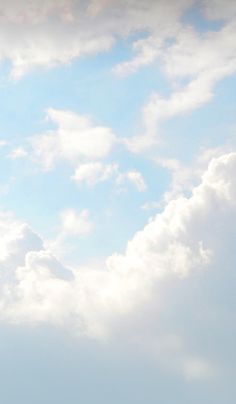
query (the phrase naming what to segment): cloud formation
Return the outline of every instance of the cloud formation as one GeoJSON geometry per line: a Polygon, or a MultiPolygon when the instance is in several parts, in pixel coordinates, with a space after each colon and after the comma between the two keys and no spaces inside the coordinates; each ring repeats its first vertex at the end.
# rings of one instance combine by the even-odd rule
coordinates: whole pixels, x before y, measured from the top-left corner
{"type": "MultiPolygon", "coordinates": [[[[216,84],[224,78],[235,73],[236,69],[235,48],[236,39],[235,7],[232,1],[204,0],[152,1],[146,2],[142,0],[134,1],[92,1],[85,3],[75,0],[45,1],[32,3],[27,0],[23,0],[19,3],[12,0],[7,3],[0,2],[2,39],[0,46],[0,60],[10,60],[12,64],[12,73],[14,77],[19,77],[37,66],[53,67],[59,64],[64,64],[82,56],[108,50],[117,40],[129,37],[134,51],[133,59],[124,61],[113,67],[114,72],[121,76],[135,72],[140,67],[158,63],[170,85],[170,94],[165,98],[154,89],[142,111],[142,128],[133,138],[123,141],[132,152],[141,152],[160,142],[161,125],[167,120],[190,112],[199,108],[211,100],[216,84]],[[184,18],[186,12],[195,6],[203,20],[220,22],[218,28],[204,31],[199,30],[197,24],[189,24],[184,18]]],[[[39,145],[35,142],[35,148],[39,147],[46,166],[50,167],[56,158],[53,154],[54,143],[50,136],[43,136],[39,145]]],[[[48,111],[49,118],[56,122],[56,111],[52,109],[48,111]]],[[[64,149],[64,157],[69,159],[68,154],[64,149]]],[[[18,151],[13,157],[21,156],[18,151]]],[[[82,149],[82,155],[89,152],[82,149]]]]}
{"type": "MultiPolygon", "coordinates": [[[[115,252],[105,259],[99,258],[111,245],[123,243],[123,235],[143,220],[144,212],[135,218],[131,217],[133,198],[121,198],[121,208],[127,203],[120,215],[118,193],[130,186],[141,192],[147,191],[146,178],[151,188],[146,197],[153,200],[165,184],[166,178],[148,179],[153,162],[139,161],[143,174],[135,169],[138,156],[131,156],[123,146],[132,152],[143,152],[161,144],[166,122],[199,109],[211,100],[218,82],[236,72],[236,5],[232,0],[99,0],[34,0],[0,0],[0,63],[4,64],[2,74],[9,67],[12,78],[17,79],[37,68],[53,68],[71,63],[79,58],[107,51],[117,43],[117,48],[106,58],[98,58],[89,72],[79,69],[83,93],[83,74],[96,76],[97,63],[103,69],[104,93],[114,88],[115,93],[110,100],[117,112],[109,120],[111,128],[100,122],[96,90],[92,87],[96,119],[67,110],[51,108],[47,110],[48,127],[20,144],[20,122],[9,122],[11,99],[18,105],[18,92],[32,86],[34,107],[41,105],[34,76],[17,83],[8,80],[4,86],[7,94],[6,121],[2,121],[2,131],[9,127],[12,140],[1,140],[2,152],[2,177],[8,176],[8,184],[1,186],[3,206],[14,206],[20,216],[22,207],[37,200],[37,207],[51,219],[43,223],[45,233],[53,221],[54,213],[59,214],[55,240],[42,239],[29,225],[18,220],[12,213],[0,211],[0,322],[27,325],[51,325],[81,336],[120,345],[124,342],[144,351],[160,364],[179,372],[189,381],[211,378],[225,366],[236,367],[226,350],[232,349],[229,334],[235,334],[235,282],[236,153],[226,145],[215,148],[218,134],[208,132],[210,148],[188,167],[177,157],[197,148],[195,140],[178,144],[174,158],[161,157],[157,147],[155,162],[171,171],[170,189],[164,193],[162,204],[157,200],[143,205],[143,209],[158,209],[158,213],[128,241],[123,251],[115,252]],[[71,182],[62,189],[57,183],[65,167],[71,182]],[[30,160],[40,168],[32,181],[30,160]],[[143,95],[145,100],[138,120],[136,107],[143,95]],[[163,94],[155,87],[149,93],[149,86],[162,81],[163,94]],[[120,140],[112,129],[113,125],[125,131],[120,140]],[[104,221],[100,230],[95,229],[94,216],[104,221]],[[143,68],[145,74],[129,79],[130,75],[143,68]],[[145,79],[147,72],[151,77],[139,87],[139,78],[145,79]],[[83,263],[87,255],[88,265],[76,265],[76,257],[83,263]],[[109,199],[108,184],[117,192],[109,199]],[[137,118],[129,127],[128,116],[137,118]],[[76,210],[81,205],[88,206],[92,213],[88,209],[76,210]],[[97,256],[91,256],[91,250],[97,250],[97,256]],[[103,195],[96,200],[97,193],[104,191],[103,195]],[[127,51],[132,51],[131,58],[127,58],[127,51]],[[56,170],[47,176],[48,170],[56,170]],[[8,186],[14,181],[15,188],[8,186]],[[98,183],[97,189],[89,192],[98,183]]],[[[174,153],[175,142],[166,146],[167,152],[174,153]]],[[[85,98],[93,80],[85,83],[85,98]]],[[[30,208],[27,214],[33,221],[32,214],[39,211],[30,208]]],[[[228,101],[225,111],[232,107],[232,100],[228,101]]],[[[68,80],[71,86],[75,78],[73,74],[68,80]]],[[[30,130],[32,123],[29,119],[26,130],[30,130]]],[[[42,80],[50,86],[47,75],[42,80]]],[[[19,116],[25,111],[19,107],[19,116]]],[[[137,199],[143,204],[143,195],[137,199]]],[[[160,169],[154,175],[161,175],[160,169]]]]}
{"type": "Polygon", "coordinates": [[[137,40],[134,44],[134,49],[137,54],[132,61],[122,63],[115,67],[115,72],[124,75],[132,72],[144,65],[149,65],[155,61],[157,61],[170,85],[170,96],[164,97],[156,91],[152,93],[142,112],[143,133],[127,140],[128,147],[135,152],[140,152],[160,142],[161,136],[161,125],[173,117],[180,116],[200,108],[211,100],[214,94],[214,89],[218,82],[236,72],[236,36],[235,7],[232,1],[203,1],[201,5],[196,1],[196,5],[204,18],[220,20],[222,25],[217,29],[200,32],[194,25],[182,24],[174,34],[173,40],[161,42],[159,36],[152,33],[146,38],[137,40]]]}
{"type": "MultiPolygon", "coordinates": [[[[182,374],[189,379],[209,376],[212,372],[212,361],[217,361],[217,350],[208,359],[203,345],[198,341],[199,349],[195,352],[196,334],[193,330],[197,326],[204,335],[205,320],[213,328],[216,335],[222,315],[231,317],[231,307],[225,303],[223,313],[214,295],[220,294],[224,283],[230,282],[232,286],[235,263],[233,239],[235,233],[236,193],[235,173],[236,169],[236,153],[232,152],[212,159],[199,185],[194,188],[191,197],[179,197],[168,202],[164,210],[155,217],[128,242],[125,254],[113,254],[106,260],[106,267],[95,270],[90,268],[68,268],[57,260],[45,247],[42,239],[26,225],[18,221],[8,213],[1,213],[0,230],[2,234],[1,255],[0,254],[1,268],[0,315],[2,321],[35,324],[48,323],[69,328],[94,338],[105,338],[109,335],[128,333],[137,341],[144,338],[149,341],[147,345],[157,356],[158,360],[181,369],[182,374]],[[152,319],[151,325],[139,328],[137,323],[145,321],[152,319]],[[207,305],[208,309],[203,316],[192,318],[207,305]],[[204,288],[208,288],[208,292],[204,295],[204,288]],[[217,324],[214,313],[218,313],[217,324]],[[223,264],[228,260],[227,266],[223,264]]],[[[63,215],[64,231],[78,235],[78,220],[74,221],[68,213],[63,215]]]]}
{"type": "Polygon", "coordinates": [[[100,162],[94,162],[90,163],[87,163],[79,165],[75,171],[75,173],[72,177],[72,179],[76,181],[77,183],[81,183],[85,182],[88,186],[93,186],[99,182],[103,182],[109,179],[113,176],[117,174],[118,170],[118,165],[113,163],[114,164],[104,164],[100,162]]]}
{"type": "Polygon", "coordinates": [[[147,30],[153,30],[157,25],[161,36],[166,36],[166,31],[171,30],[178,24],[178,20],[182,12],[190,5],[192,1],[184,0],[171,1],[167,3],[161,0],[157,1],[151,0],[147,2],[140,0],[134,2],[125,0],[119,1],[91,1],[85,2],[78,0],[36,0],[32,2],[28,0],[17,1],[13,0],[6,2],[2,0],[0,4],[1,37],[0,48],[0,61],[10,60],[12,65],[11,76],[18,78],[27,73],[36,67],[52,67],[62,64],[66,64],[80,57],[106,51],[111,47],[118,37],[122,38],[131,35],[135,32],[147,30]]]}
{"type": "Polygon", "coordinates": [[[91,160],[101,159],[107,156],[111,150],[116,140],[115,136],[110,128],[99,126],[94,126],[88,117],[78,115],[69,111],[50,109],[47,112],[47,117],[49,121],[53,122],[56,126],[55,130],[48,131],[44,134],[36,135],[31,138],[32,152],[32,159],[41,165],[43,169],[48,170],[52,169],[58,161],[66,161],[73,165],[91,160]]]}
{"type": "Polygon", "coordinates": [[[75,171],[75,174],[71,178],[79,184],[85,183],[90,187],[113,178],[113,179],[118,190],[123,189],[125,185],[129,183],[134,185],[135,188],[140,192],[144,192],[147,188],[146,184],[142,175],[139,171],[135,170],[131,170],[126,172],[121,172],[119,165],[114,163],[110,164],[104,164],[100,162],[95,162],[91,163],[87,163],[79,165],[75,171]]]}

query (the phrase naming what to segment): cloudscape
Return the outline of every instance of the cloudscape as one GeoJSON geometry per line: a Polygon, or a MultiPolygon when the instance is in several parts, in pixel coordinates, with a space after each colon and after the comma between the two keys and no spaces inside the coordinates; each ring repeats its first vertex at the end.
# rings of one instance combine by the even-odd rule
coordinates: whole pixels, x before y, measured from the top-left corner
{"type": "Polygon", "coordinates": [[[3,404],[212,404],[235,404],[236,339],[236,244],[236,1],[230,0],[0,0],[0,88],[1,92],[0,147],[1,159],[0,182],[0,267],[1,394],[3,404]]]}

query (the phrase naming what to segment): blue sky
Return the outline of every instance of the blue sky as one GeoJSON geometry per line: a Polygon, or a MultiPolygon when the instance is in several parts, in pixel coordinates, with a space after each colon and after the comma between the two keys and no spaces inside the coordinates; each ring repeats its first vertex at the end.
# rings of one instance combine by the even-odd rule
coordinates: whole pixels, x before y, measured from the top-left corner
{"type": "Polygon", "coordinates": [[[231,0],[135,0],[93,0],[82,2],[75,0],[11,1],[0,3],[1,34],[0,51],[0,153],[1,159],[0,182],[0,267],[1,391],[3,404],[30,403],[136,404],[235,403],[235,278],[236,157],[235,140],[236,6],[231,0]]]}

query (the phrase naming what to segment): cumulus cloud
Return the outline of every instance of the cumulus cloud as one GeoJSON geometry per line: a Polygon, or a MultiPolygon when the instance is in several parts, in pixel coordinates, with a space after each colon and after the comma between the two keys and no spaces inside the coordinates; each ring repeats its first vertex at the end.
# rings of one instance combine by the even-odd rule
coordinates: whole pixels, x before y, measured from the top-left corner
{"type": "Polygon", "coordinates": [[[218,19],[222,22],[221,26],[217,30],[206,29],[205,32],[199,32],[197,27],[187,23],[177,25],[174,30],[168,30],[166,38],[160,36],[158,30],[155,36],[155,30],[151,31],[149,35],[145,38],[139,39],[133,42],[133,49],[137,54],[133,60],[119,64],[113,70],[123,75],[133,72],[142,65],[151,64],[155,59],[159,59],[162,68],[169,78],[198,77],[200,73],[206,73],[210,71],[225,70],[224,74],[227,74],[227,68],[235,64],[235,37],[236,33],[235,28],[235,4],[231,0],[223,2],[216,0],[206,0],[200,5],[198,1],[193,4],[204,14],[206,18],[218,19]],[[168,41],[163,40],[168,38],[168,41]]]}
{"type": "Polygon", "coordinates": [[[75,171],[74,176],[73,174],[72,179],[76,181],[77,183],[81,183],[85,182],[87,185],[92,186],[100,182],[103,182],[107,180],[118,173],[118,165],[113,163],[114,164],[104,164],[100,162],[93,162],[91,163],[87,163],[79,165],[79,166],[75,171]]]}
{"type": "Polygon", "coordinates": [[[135,186],[139,192],[143,192],[146,191],[147,187],[147,186],[141,173],[135,170],[132,170],[127,172],[119,174],[117,177],[116,182],[119,185],[121,185],[127,182],[129,182],[135,186]]]}
{"type": "Polygon", "coordinates": [[[161,125],[168,120],[174,117],[183,115],[201,107],[212,99],[214,87],[218,81],[236,71],[236,59],[235,59],[221,68],[215,68],[206,72],[202,73],[196,78],[192,80],[185,87],[178,91],[174,91],[169,98],[165,98],[156,93],[151,95],[148,102],[143,109],[143,121],[144,133],[129,139],[123,140],[130,150],[136,153],[144,150],[152,146],[159,145],[161,140],[161,125]]]}
{"type": "MultiPolygon", "coordinates": [[[[26,224],[22,223],[14,218],[12,214],[8,212],[1,212],[0,217],[1,221],[0,226],[1,242],[0,259],[2,266],[7,269],[14,270],[17,265],[22,263],[25,255],[28,250],[32,250],[42,248],[42,241],[26,224]]],[[[4,270],[0,273],[4,274],[4,270]]]]}
{"type": "Polygon", "coordinates": [[[103,182],[112,178],[113,178],[118,189],[121,189],[125,184],[130,183],[134,185],[136,189],[140,192],[144,192],[147,188],[146,184],[142,175],[139,171],[135,170],[131,170],[126,172],[122,172],[117,164],[104,164],[100,162],[95,162],[94,163],[80,164],[76,170],[75,169],[75,173],[71,178],[78,183],[85,183],[90,187],[100,182],[103,182]]]}
{"type": "MultiPolygon", "coordinates": [[[[205,335],[205,324],[211,327],[216,337],[222,316],[232,316],[230,307],[224,302],[224,311],[219,308],[220,301],[215,297],[220,295],[222,285],[228,283],[232,286],[235,263],[233,237],[235,233],[236,193],[235,173],[236,169],[236,153],[232,152],[212,159],[199,185],[194,188],[191,197],[179,197],[168,202],[164,210],[156,216],[128,242],[125,254],[114,254],[107,258],[106,267],[95,270],[88,268],[66,268],[46,249],[42,240],[27,225],[20,222],[9,214],[1,213],[0,228],[2,234],[1,259],[0,317],[5,321],[41,324],[45,322],[72,328],[91,337],[102,338],[114,334],[130,333],[137,341],[140,336],[154,342],[156,359],[181,369],[181,373],[189,380],[208,377],[212,374],[212,361],[217,360],[217,346],[209,359],[200,339],[196,341],[197,336],[195,330],[198,326],[198,334],[205,335]],[[151,320],[151,325],[139,328],[136,323],[144,321],[141,316],[151,320]]],[[[67,212],[62,215],[62,223],[66,232],[73,235],[78,233],[81,219],[67,212]]]]}
{"type": "MultiPolygon", "coordinates": [[[[169,188],[164,192],[163,199],[164,203],[190,193],[195,185],[198,183],[201,177],[206,170],[207,167],[212,158],[219,157],[224,154],[231,153],[235,148],[229,144],[227,145],[204,149],[192,159],[191,163],[187,165],[180,161],[176,159],[156,157],[155,161],[156,163],[169,171],[171,175],[171,179],[169,188]]],[[[145,209],[152,208],[161,208],[162,203],[153,202],[155,203],[148,203],[142,207],[145,209]]]]}
{"type": "MultiPolygon", "coordinates": [[[[136,343],[147,341],[146,347],[157,360],[177,369],[188,380],[207,378],[214,373],[219,355],[218,333],[229,333],[229,327],[221,327],[226,318],[231,326],[234,322],[234,307],[231,303],[235,287],[235,274],[236,152],[224,154],[213,151],[206,159],[211,161],[205,170],[190,170],[175,160],[162,159],[159,163],[173,172],[172,191],[165,195],[165,207],[128,241],[125,252],[110,255],[104,264],[94,270],[90,267],[76,268],[66,264],[63,250],[74,239],[89,236],[94,226],[88,210],[78,211],[70,209],[61,212],[57,238],[53,241],[45,241],[26,224],[18,220],[10,212],[0,212],[0,321],[24,324],[54,324],[97,339],[130,337],[136,343]],[[187,186],[192,192],[187,198],[181,190],[187,186]],[[205,341],[210,342],[211,348],[207,352],[205,341]],[[200,183],[193,186],[192,178],[200,183]],[[209,339],[209,328],[212,335],[209,339]]],[[[158,143],[161,124],[170,119],[192,111],[211,101],[216,83],[236,71],[235,44],[235,6],[233,1],[201,0],[201,10],[208,19],[222,20],[219,30],[200,33],[181,19],[185,11],[197,2],[187,0],[159,1],[108,0],[81,2],[76,0],[0,1],[0,61],[10,61],[12,77],[18,78],[38,66],[50,67],[70,62],[79,57],[108,50],[118,38],[129,38],[135,54],[133,59],[117,65],[113,70],[122,77],[158,60],[162,70],[172,87],[170,95],[166,97],[156,92],[151,95],[142,112],[143,128],[141,135],[123,142],[134,152],[158,143]]],[[[65,162],[72,166],[74,181],[92,186],[112,178],[117,187],[132,183],[141,193],[147,188],[143,175],[135,170],[121,171],[118,164],[104,162],[118,140],[110,128],[94,124],[88,117],[67,111],[50,108],[47,112],[48,119],[54,128],[31,137],[29,151],[20,147],[12,150],[8,157],[14,159],[29,156],[45,170],[53,169],[58,163],[65,162]]],[[[155,201],[150,207],[157,206],[155,201]]]]}
{"type": "Polygon", "coordinates": [[[236,72],[235,44],[236,42],[235,7],[232,2],[205,1],[201,9],[207,18],[219,18],[222,22],[222,26],[217,30],[208,30],[199,33],[193,26],[183,25],[173,34],[171,41],[160,41],[159,36],[152,33],[146,38],[135,42],[133,46],[137,54],[130,62],[125,62],[116,66],[115,71],[122,75],[130,73],[143,65],[150,64],[157,59],[172,89],[168,98],[154,91],[143,109],[143,134],[138,135],[131,139],[127,140],[128,147],[135,152],[141,151],[159,142],[161,137],[161,125],[166,121],[174,117],[183,115],[199,108],[210,101],[214,94],[214,89],[217,83],[224,78],[236,72]]]}
{"type": "Polygon", "coordinates": [[[142,192],[146,190],[146,185],[142,175],[138,170],[131,170],[123,173],[117,163],[104,163],[103,161],[111,152],[113,147],[118,141],[115,135],[109,127],[99,126],[94,126],[89,118],[85,116],[81,116],[70,111],[57,110],[50,108],[47,112],[47,119],[57,126],[55,129],[49,130],[41,134],[30,137],[30,147],[28,151],[20,147],[12,151],[8,156],[13,159],[25,157],[30,157],[32,161],[38,164],[43,170],[47,171],[53,169],[57,163],[65,161],[75,169],[74,173],[70,178],[78,184],[85,184],[91,187],[99,183],[112,179],[118,186],[128,182],[132,183],[138,191],[142,192]]]}
{"type": "Polygon", "coordinates": [[[28,0],[17,1],[13,0],[6,2],[2,0],[0,4],[1,37],[0,50],[0,60],[11,60],[13,77],[18,78],[36,67],[52,67],[70,62],[79,57],[106,51],[111,47],[118,37],[126,37],[138,31],[149,30],[159,27],[160,35],[165,35],[164,31],[172,29],[178,24],[178,20],[183,11],[192,3],[187,0],[182,0],[165,2],[161,0],[147,2],[140,0],[134,2],[125,0],[119,1],[92,1],[84,2],[77,0],[36,0],[32,2],[28,0]]]}
{"type": "Polygon", "coordinates": [[[64,160],[74,165],[89,160],[101,159],[108,155],[112,148],[116,139],[110,128],[106,127],[92,125],[90,119],[84,116],[80,116],[69,111],[50,109],[47,112],[48,119],[56,125],[55,130],[48,131],[44,134],[35,135],[31,138],[32,152],[32,158],[41,165],[46,170],[52,169],[58,161],[62,161],[64,160]]]}
{"type": "Polygon", "coordinates": [[[60,225],[58,226],[56,238],[52,240],[48,240],[44,245],[51,251],[59,258],[71,250],[71,241],[82,238],[87,237],[91,234],[94,228],[94,224],[90,217],[90,212],[86,209],[81,210],[83,211],[78,211],[74,209],[67,209],[60,212],[60,225]]]}
{"type": "MultiPolygon", "coordinates": [[[[12,0],[7,3],[0,2],[2,42],[0,44],[0,60],[10,60],[12,64],[12,74],[16,77],[20,76],[36,66],[53,66],[63,63],[67,63],[81,56],[108,50],[117,39],[131,37],[131,42],[135,55],[133,59],[119,63],[113,70],[121,75],[132,73],[142,66],[151,64],[156,60],[167,78],[175,87],[169,97],[165,98],[155,91],[143,109],[143,126],[142,133],[124,142],[132,152],[138,152],[158,143],[160,136],[160,125],[168,119],[188,112],[200,107],[211,100],[217,82],[227,76],[234,73],[236,68],[235,55],[235,7],[232,1],[205,0],[201,2],[192,0],[154,1],[145,2],[141,0],[135,1],[91,1],[86,4],[75,0],[45,1],[32,3],[27,0],[16,2],[12,0]],[[192,7],[198,7],[204,19],[221,19],[222,25],[218,30],[209,30],[205,32],[199,32],[182,19],[185,12],[192,7]],[[139,32],[138,38],[132,35],[139,32]]],[[[39,147],[46,167],[51,167],[54,163],[55,157],[53,152],[56,148],[52,136],[41,136],[39,147]]],[[[53,120],[55,115],[52,110],[48,110],[53,120]]],[[[63,156],[73,153],[68,151],[63,156]]],[[[35,140],[35,149],[38,145],[35,140]]]]}
{"type": "Polygon", "coordinates": [[[85,209],[80,212],[78,212],[73,209],[68,209],[63,211],[62,211],[60,215],[61,221],[61,231],[63,235],[67,236],[86,235],[90,233],[92,229],[92,223],[89,218],[89,211],[85,209]]]}
{"type": "MultiPolygon", "coordinates": [[[[144,134],[136,136],[130,139],[125,139],[124,142],[131,151],[137,153],[154,146],[159,146],[162,138],[161,135],[161,125],[168,120],[176,116],[182,115],[198,108],[210,101],[213,96],[213,87],[217,79],[218,74],[209,74],[207,73],[190,82],[187,86],[179,91],[172,93],[169,99],[166,99],[155,93],[151,95],[148,102],[143,109],[143,120],[144,134]]],[[[221,74],[219,74],[221,79],[221,74]]]]}
{"type": "MultiPolygon", "coordinates": [[[[83,8],[81,3],[76,1],[55,0],[43,1],[37,1],[32,2],[25,0],[19,2],[12,0],[6,4],[3,0],[0,4],[1,14],[1,31],[0,60],[10,60],[12,64],[12,76],[18,78],[30,71],[33,68],[39,66],[51,67],[69,62],[76,58],[101,51],[105,51],[109,49],[113,43],[113,39],[109,32],[102,32],[98,28],[97,37],[94,31],[90,29],[85,21],[86,17],[86,12],[83,8]]],[[[89,17],[87,17],[87,24],[89,24],[89,17]]]]}
{"type": "MultiPolygon", "coordinates": [[[[119,76],[124,77],[136,71],[141,67],[150,65],[151,63],[155,61],[158,56],[160,56],[163,49],[165,37],[160,39],[160,36],[156,38],[150,37],[144,39],[140,39],[133,43],[133,51],[137,54],[132,60],[123,62],[117,65],[113,68],[113,72],[119,76]]],[[[173,35],[173,32],[170,33],[173,35]]]]}

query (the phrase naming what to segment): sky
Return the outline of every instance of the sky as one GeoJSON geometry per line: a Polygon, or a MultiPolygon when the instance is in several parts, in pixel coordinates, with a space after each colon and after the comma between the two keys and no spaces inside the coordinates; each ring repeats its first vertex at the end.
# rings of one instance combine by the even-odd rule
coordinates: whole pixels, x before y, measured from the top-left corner
{"type": "Polygon", "coordinates": [[[62,0],[0,0],[0,251],[0,391],[3,404],[180,404],[234,404],[236,393],[235,381],[236,367],[236,271],[235,247],[236,234],[236,4],[233,0],[62,0]]]}

